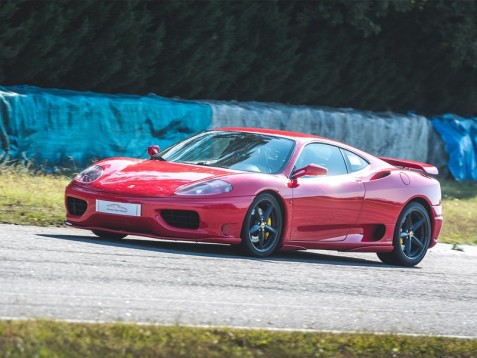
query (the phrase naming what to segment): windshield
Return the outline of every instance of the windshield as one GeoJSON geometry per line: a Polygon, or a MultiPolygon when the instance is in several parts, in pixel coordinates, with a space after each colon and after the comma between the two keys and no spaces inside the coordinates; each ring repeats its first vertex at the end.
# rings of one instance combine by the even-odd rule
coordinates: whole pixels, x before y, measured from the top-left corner
{"type": "Polygon", "coordinates": [[[184,140],[170,147],[157,155],[164,160],[173,162],[194,164],[240,170],[252,172],[269,173],[278,173],[282,171],[287,163],[293,151],[295,144],[294,140],[272,136],[253,133],[220,131],[206,131],[184,140]]]}

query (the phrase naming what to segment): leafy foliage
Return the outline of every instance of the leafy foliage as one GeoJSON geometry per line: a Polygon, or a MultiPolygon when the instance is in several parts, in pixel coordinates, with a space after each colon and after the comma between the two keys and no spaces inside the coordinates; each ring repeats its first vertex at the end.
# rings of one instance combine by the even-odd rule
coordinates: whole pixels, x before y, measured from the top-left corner
{"type": "Polygon", "coordinates": [[[0,83],[7,85],[25,84],[115,93],[119,92],[143,94],[151,92],[170,97],[266,101],[375,110],[416,111],[428,114],[448,112],[468,115],[477,114],[477,103],[474,99],[477,92],[477,1],[413,0],[257,1],[253,0],[231,1],[210,0],[194,1],[155,1],[133,0],[116,1],[70,0],[58,1],[0,0],[0,83]]]}

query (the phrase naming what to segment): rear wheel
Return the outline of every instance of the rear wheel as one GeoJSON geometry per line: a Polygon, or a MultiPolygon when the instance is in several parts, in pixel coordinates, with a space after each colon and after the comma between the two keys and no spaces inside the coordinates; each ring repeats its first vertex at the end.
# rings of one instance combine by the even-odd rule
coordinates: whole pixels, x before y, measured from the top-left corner
{"type": "Polygon", "coordinates": [[[127,235],[109,232],[105,231],[97,230],[92,230],[93,234],[103,239],[115,240],[119,240],[125,238],[127,235]]]}
{"type": "Polygon", "coordinates": [[[255,198],[247,212],[242,229],[242,240],[241,247],[246,254],[257,257],[265,257],[271,254],[277,246],[280,240],[282,232],[282,223],[283,221],[281,208],[277,200],[272,195],[264,193],[255,198]]]}
{"type": "Polygon", "coordinates": [[[400,214],[395,229],[393,241],[393,251],[389,253],[377,253],[378,257],[383,263],[395,265],[411,267],[417,265],[425,256],[430,243],[431,235],[431,225],[429,216],[425,208],[416,201],[407,205],[400,214]]]}

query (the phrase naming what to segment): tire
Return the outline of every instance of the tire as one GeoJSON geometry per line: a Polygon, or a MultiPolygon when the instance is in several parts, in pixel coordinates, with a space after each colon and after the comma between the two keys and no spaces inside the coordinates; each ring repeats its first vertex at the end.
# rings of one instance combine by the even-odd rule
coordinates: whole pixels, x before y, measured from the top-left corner
{"type": "Polygon", "coordinates": [[[109,232],[105,231],[97,230],[92,230],[93,234],[103,239],[110,240],[119,240],[125,238],[127,235],[109,232]]]}
{"type": "Polygon", "coordinates": [[[283,223],[283,216],[281,208],[277,200],[270,194],[265,193],[259,195],[254,199],[247,212],[243,223],[241,236],[242,240],[241,245],[242,250],[248,255],[256,257],[267,257],[275,250],[281,239],[283,223]]]}
{"type": "Polygon", "coordinates": [[[408,267],[412,267],[421,262],[427,252],[430,243],[432,230],[429,215],[425,208],[420,204],[416,202],[412,202],[404,207],[397,221],[394,233],[393,242],[393,251],[388,253],[377,253],[377,255],[383,263],[388,264],[408,267]]]}

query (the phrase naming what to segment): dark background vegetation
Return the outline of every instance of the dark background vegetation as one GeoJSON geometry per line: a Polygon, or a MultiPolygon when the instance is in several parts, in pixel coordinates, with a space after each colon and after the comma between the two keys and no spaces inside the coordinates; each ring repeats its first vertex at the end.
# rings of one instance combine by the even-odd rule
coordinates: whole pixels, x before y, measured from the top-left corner
{"type": "Polygon", "coordinates": [[[214,0],[192,1],[42,1],[0,0],[0,85],[23,84],[98,92],[147,94],[151,92],[168,97],[277,102],[400,112],[414,111],[425,114],[450,112],[465,115],[477,115],[477,1],[417,0],[239,1],[214,0]]]}

